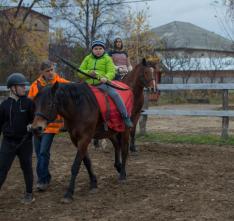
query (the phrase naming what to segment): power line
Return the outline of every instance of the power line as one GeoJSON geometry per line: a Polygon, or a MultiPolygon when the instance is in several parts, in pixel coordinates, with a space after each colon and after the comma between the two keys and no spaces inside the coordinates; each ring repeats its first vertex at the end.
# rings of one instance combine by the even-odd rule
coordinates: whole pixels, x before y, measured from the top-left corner
{"type": "MultiPolygon", "coordinates": [[[[125,4],[138,3],[142,3],[149,2],[158,1],[156,0],[133,0],[131,1],[115,2],[107,4],[105,5],[118,5],[125,4]]],[[[81,6],[74,5],[68,4],[70,5],[63,5],[55,7],[54,7],[50,5],[39,6],[35,6],[32,8],[78,8],[81,6]]],[[[15,7],[17,6],[0,6],[2,8],[15,7]]],[[[23,7],[27,7],[27,5],[22,5],[23,7]]]]}
{"type": "Polygon", "coordinates": [[[129,4],[134,3],[141,2],[141,3],[153,1],[158,1],[156,0],[135,0],[131,1],[126,1],[119,3],[120,2],[116,3],[118,2],[114,3],[107,4],[109,5],[122,4],[127,4],[131,3],[129,4]]]}

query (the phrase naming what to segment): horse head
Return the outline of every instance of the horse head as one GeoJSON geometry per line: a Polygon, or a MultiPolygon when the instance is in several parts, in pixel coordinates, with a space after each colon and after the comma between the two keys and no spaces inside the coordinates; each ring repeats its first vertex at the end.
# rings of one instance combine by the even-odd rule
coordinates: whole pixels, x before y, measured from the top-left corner
{"type": "Polygon", "coordinates": [[[48,123],[53,122],[56,118],[57,114],[56,101],[56,97],[55,95],[58,88],[58,83],[56,82],[53,86],[39,87],[38,88],[38,93],[35,98],[34,100],[35,106],[35,116],[32,125],[32,132],[36,135],[41,135],[46,127],[48,123]]]}
{"type": "Polygon", "coordinates": [[[145,87],[150,89],[150,91],[155,92],[157,91],[157,77],[156,72],[157,68],[156,64],[148,61],[144,58],[143,57],[141,65],[143,66],[143,73],[141,73],[141,77],[140,77],[142,85],[145,87]]]}

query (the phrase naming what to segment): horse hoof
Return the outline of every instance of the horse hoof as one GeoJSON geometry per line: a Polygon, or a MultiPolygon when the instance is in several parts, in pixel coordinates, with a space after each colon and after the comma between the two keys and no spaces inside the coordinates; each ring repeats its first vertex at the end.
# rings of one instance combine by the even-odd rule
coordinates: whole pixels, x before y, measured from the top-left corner
{"type": "Polygon", "coordinates": [[[125,179],[119,179],[119,183],[122,184],[124,184],[128,181],[125,179]]]}
{"type": "Polygon", "coordinates": [[[131,148],[130,146],[130,151],[133,152],[138,152],[136,148],[135,147],[131,148]]]}
{"type": "Polygon", "coordinates": [[[98,190],[97,188],[94,188],[90,189],[89,193],[94,194],[95,194],[99,191],[98,190]]]}
{"type": "Polygon", "coordinates": [[[132,151],[130,152],[131,156],[138,156],[139,154],[139,152],[135,150],[136,151],[132,151]]]}
{"type": "Polygon", "coordinates": [[[69,197],[65,197],[61,199],[61,203],[65,204],[69,204],[73,202],[73,198],[69,197]]]}
{"type": "Polygon", "coordinates": [[[137,148],[138,147],[134,145],[130,145],[129,148],[131,152],[138,152],[137,148]]]}
{"type": "Polygon", "coordinates": [[[124,183],[122,184],[126,183],[126,176],[122,176],[124,177],[119,176],[119,181],[121,184],[124,183]]]}

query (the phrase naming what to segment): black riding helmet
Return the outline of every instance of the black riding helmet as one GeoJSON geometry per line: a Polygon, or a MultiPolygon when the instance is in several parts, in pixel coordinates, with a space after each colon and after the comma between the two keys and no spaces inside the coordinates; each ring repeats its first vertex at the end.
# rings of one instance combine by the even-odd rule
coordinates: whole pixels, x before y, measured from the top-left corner
{"type": "Polygon", "coordinates": [[[9,75],[7,79],[7,88],[10,88],[11,86],[18,85],[29,85],[29,83],[24,75],[20,73],[14,73],[10,75],[9,75]]]}

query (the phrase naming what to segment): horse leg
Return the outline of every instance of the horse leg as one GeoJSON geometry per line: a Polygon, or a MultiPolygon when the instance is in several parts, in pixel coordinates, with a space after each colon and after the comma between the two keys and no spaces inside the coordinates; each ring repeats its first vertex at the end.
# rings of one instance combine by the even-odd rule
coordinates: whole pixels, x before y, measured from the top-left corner
{"type": "Polygon", "coordinates": [[[68,203],[72,202],[73,198],[74,191],[75,187],[75,180],[78,174],[80,167],[82,161],[80,151],[77,151],[76,156],[71,169],[71,176],[68,189],[67,190],[65,194],[63,199],[62,200],[63,203],[68,203]]]}
{"type": "Polygon", "coordinates": [[[99,142],[99,140],[97,139],[93,139],[93,144],[95,148],[96,149],[100,147],[99,142]]]}
{"type": "Polygon", "coordinates": [[[87,148],[89,143],[91,140],[90,138],[89,140],[87,139],[81,138],[78,143],[77,148],[78,149],[76,155],[76,156],[71,169],[71,178],[69,184],[69,186],[65,194],[63,199],[62,200],[63,203],[71,203],[73,199],[73,197],[75,186],[75,182],[77,175],[78,175],[81,163],[85,156],[87,152],[87,148]]]}
{"type": "Polygon", "coordinates": [[[135,142],[135,137],[136,127],[135,125],[132,129],[131,127],[130,136],[130,151],[133,152],[137,152],[135,142]]]}
{"type": "Polygon", "coordinates": [[[126,162],[128,154],[129,142],[129,132],[127,129],[123,134],[122,132],[121,139],[121,154],[122,160],[121,169],[120,173],[119,180],[122,181],[126,180],[126,171],[125,166],[126,168],[126,162]]]}
{"type": "Polygon", "coordinates": [[[114,147],[115,151],[115,161],[114,166],[119,174],[121,171],[120,153],[120,135],[118,134],[113,136],[110,139],[114,147]]]}
{"type": "Polygon", "coordinates": [[[106,139],[93,139],[93,144],[95,148],[96,149],[100,148],[105,149],[107,145],[106,139]]]}
{"type": "Polygon", "coordinates": [[[91,160],[89,156],[88,152],[87,152],[83,160],[85,166],[88,172],[90,179],[90,187],[91,191],[95,191],[97,187],[97,181],[96,176],[93,171],[91,160]]]}
{"type": "Polygon", "coordinates": [[[121,165],[122,165],[120,161],[120,148],[118,147],[119,148],[115,148],[115,161],[114,166],[119,174],[121,171],[121,165]]]}

